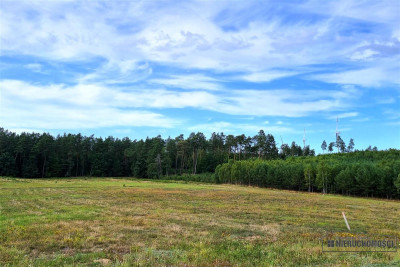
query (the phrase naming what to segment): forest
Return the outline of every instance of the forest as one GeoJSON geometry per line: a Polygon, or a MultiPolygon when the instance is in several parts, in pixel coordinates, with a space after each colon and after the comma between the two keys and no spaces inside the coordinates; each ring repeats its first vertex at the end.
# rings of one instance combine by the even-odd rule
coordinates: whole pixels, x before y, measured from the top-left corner
{"type": "Polygon", "coordinates": [[[400,150],[393,149],[382,151],[370,147],[363,151],[354,151],[354,139],[350,140],[347,146],[339,135],[335,142],[330,142],[328,146],[324,139],[321,146],[325,154],[315,156],[315,151],[308,146],[302,147],[294,142],[278,146],[273,135],[267,134],[261,129],[254,137],[243,135],[226,135],[222,133],[213,133],[208,140],[202,132],[192,133],[186,138],[182,134],[176,137],[164,139],[160,136],[138,140],[132,140],[126,137],[122,139],[111,137],[103,138],[78,134],[68,134],[53,136],[47,133],[24,133],[19,134],[0,128],[0,176],[31,178],[70,177],[131,177],[157,179],[167,179],[204,180],[220,183],[230,183],[273,188],[373,197],[400,198],[400,150]],[[325,153],[326,148],[329,153],[325,153]]]}

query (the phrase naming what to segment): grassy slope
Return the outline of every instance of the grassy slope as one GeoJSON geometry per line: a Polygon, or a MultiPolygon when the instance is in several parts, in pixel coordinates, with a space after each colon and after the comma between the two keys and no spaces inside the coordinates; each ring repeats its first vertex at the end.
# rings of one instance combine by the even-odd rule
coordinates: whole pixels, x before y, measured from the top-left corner
{"type": "Polygon", "coordinates": [[[137,265],[219,266],[322,265],[365,265],[377,263],[395,264],[400,262],[400,251],[393,253],[322,253],[319,238],[327,231],[346,231],[340,211],[345,211],[353,232],[376,233],[400,236],[400,202],[304,193],[227,185],[191,184],[120,179],[71,179],[37,180],[0,178],[0,265],[41,266],[83,265],[98,266],[105,264],[128,266],[137,265]]]}

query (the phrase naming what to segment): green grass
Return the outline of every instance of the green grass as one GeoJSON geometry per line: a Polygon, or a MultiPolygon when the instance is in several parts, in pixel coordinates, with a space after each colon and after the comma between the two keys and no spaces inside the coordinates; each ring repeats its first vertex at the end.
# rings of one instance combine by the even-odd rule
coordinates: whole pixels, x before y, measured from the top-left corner
{"type": "Polygon", "coordinates": [[[353,233],[382,234],[400,237],[400,202],[375,199],[368,199],[275,190],[231,185],[219,185],[164,181],[149,181],[130,179],[22,179],[0,178],[0,266],[151,266],[326,266],[398,266],[400,262],[400,251],[393,253],[322,253],[320,239],[323,234],[333,231],[347,231],[341,212],[345,211],[353,233]]]}

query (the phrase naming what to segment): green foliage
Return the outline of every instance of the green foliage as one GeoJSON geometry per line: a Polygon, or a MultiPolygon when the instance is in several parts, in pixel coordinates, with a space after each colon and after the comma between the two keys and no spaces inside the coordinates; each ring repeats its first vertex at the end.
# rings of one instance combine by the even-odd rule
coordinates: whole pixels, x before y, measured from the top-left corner
{"type": "Polygon", "coordinates": [[[360,151],[351,153],[322,155],[315,157],[290,157],[284,160],[272,160],[268,161],[257,159],[241,161],[232,161],[221,165],[216,168],[216,176],[219,182],[261,186],[282,189],[314,191],[316,189],[324,193],[338,193],[346,195],[356,195],[370,197],[400,198],[400,180],[399,176],[400,170],[400,150],[392,150],[385,151],[360,151]]]}
{"type": "Polygon", "coordinates": [[[217,183],[217,181],[215,175],[212,173],[203,173],[199,174],[190,174],[174,175],[166,176],[162,177],[162,180],[173,180],[180,181],[178,180],[185,181],[190,181],[206,183],[217,183]]]}
{"type": "Polygon", "coordinates": [[[305,185],[308,189],[309,193],[310,192],[314,191],[315,181],[316,168],[311,163],[307,163],[304,167],[304,177],[305,185]]]}
{"type": "Polygon", "coordinates": [[[395,182],[395,186],[397,187],[397,190],[400,194],[400,172],[395,182]]]}
{"type": "MultiPolygon", "coordinates": [[[[213,133],[208,141],[202,132],[192,133],[185,139],[182,134],[175,138],[164,139],[160,136],[143,140],[118,139],[110,136],[104,139],[78,134],[66,134],[54,137],[49,134],[26,133],[16,134],[0,128],[0,175],[14,177],[36,178],[84,176],[115,177],[127,177],[132,176],[140,178],[192,180],[197,181],[240,184],[296,190],[320,191],[326,193],[339,193],[347,195],[354,195],[393,198],[400,197],[398,176],[400,172],[400,150],[377,151],[376,147],[350,153],[354,148],[354,140],[350,139],[348,147],[338,134],[336,142],[329,143],[328,151],[332,152],[335,145],[342,153],[326,154],[315,157],[315,151],[308,146],[301,147],[294,142],[290,145],[282,144],[279,153],[274,137],[261,130],[253,137],[242,135],[235,136],[231,135],[226,136],[222,133],[213,133]],[[187,175],[188,174],[205,174],[205,176],[187,175]],[[210,173],[215,173],[212,179],[210,173]]],[[[321,147],[325,150],[327,146],[325,140],[321,147]]]]}
{"type": "MultiPolygon", "coordinates": [[[[108,176],[121,177],[132,176],[142,178],[161,178],[165,176],[187,173],[195,173],[214,172],[216,167],[230,159],[237,160],[243,160],[256,157],[262,159],[278,159],[278,151],[274,137],[270,134],[266,134],[261,130],[258,135],[253,137],[242,135],[235,136],[231,135],[226,136],[222,133],[213,133],[208,141],[202,132],[192,133],[186,140],[182,134],[175,138],[164,139],[159,136],[142,140],[119,139],[110,136],[104,139],[91,136],[87,137],[80,134],[65,134],[61,136],[54,137],[47,133],[41,134],[24,132],[18,135],[0,128],[0,175],[16,177],[34,178],[94,176],[103,177],[108,176]]],[[[284,158],[290,154],[283,154],[284,158]]]]}

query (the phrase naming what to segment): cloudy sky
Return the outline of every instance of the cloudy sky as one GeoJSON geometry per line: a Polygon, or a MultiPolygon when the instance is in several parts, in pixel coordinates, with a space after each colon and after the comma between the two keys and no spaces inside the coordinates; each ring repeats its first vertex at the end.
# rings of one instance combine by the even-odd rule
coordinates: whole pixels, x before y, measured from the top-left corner
{"type": "Polygon", "coordinates": [[[18,132],[27,131],[48,132],[55,134],[67,132],[106,137],[110,135],[137,139],[160,134],[165,138],[202,130],[207,136],[214,131],[229,134],[245,134],[253,136],[261,129],[274,135],[278,143],[295,141],[302,144],[304,128],[308,144],[319,152],[322,141],[334,141],[337,116],[342,137],[346,143],[352,136],[358,149],[364,149],[369,145],[384,149],[391,147],[400,148],[400,1],[341,1],[96,1],[0,1],[0,127],[18,132]]]}

